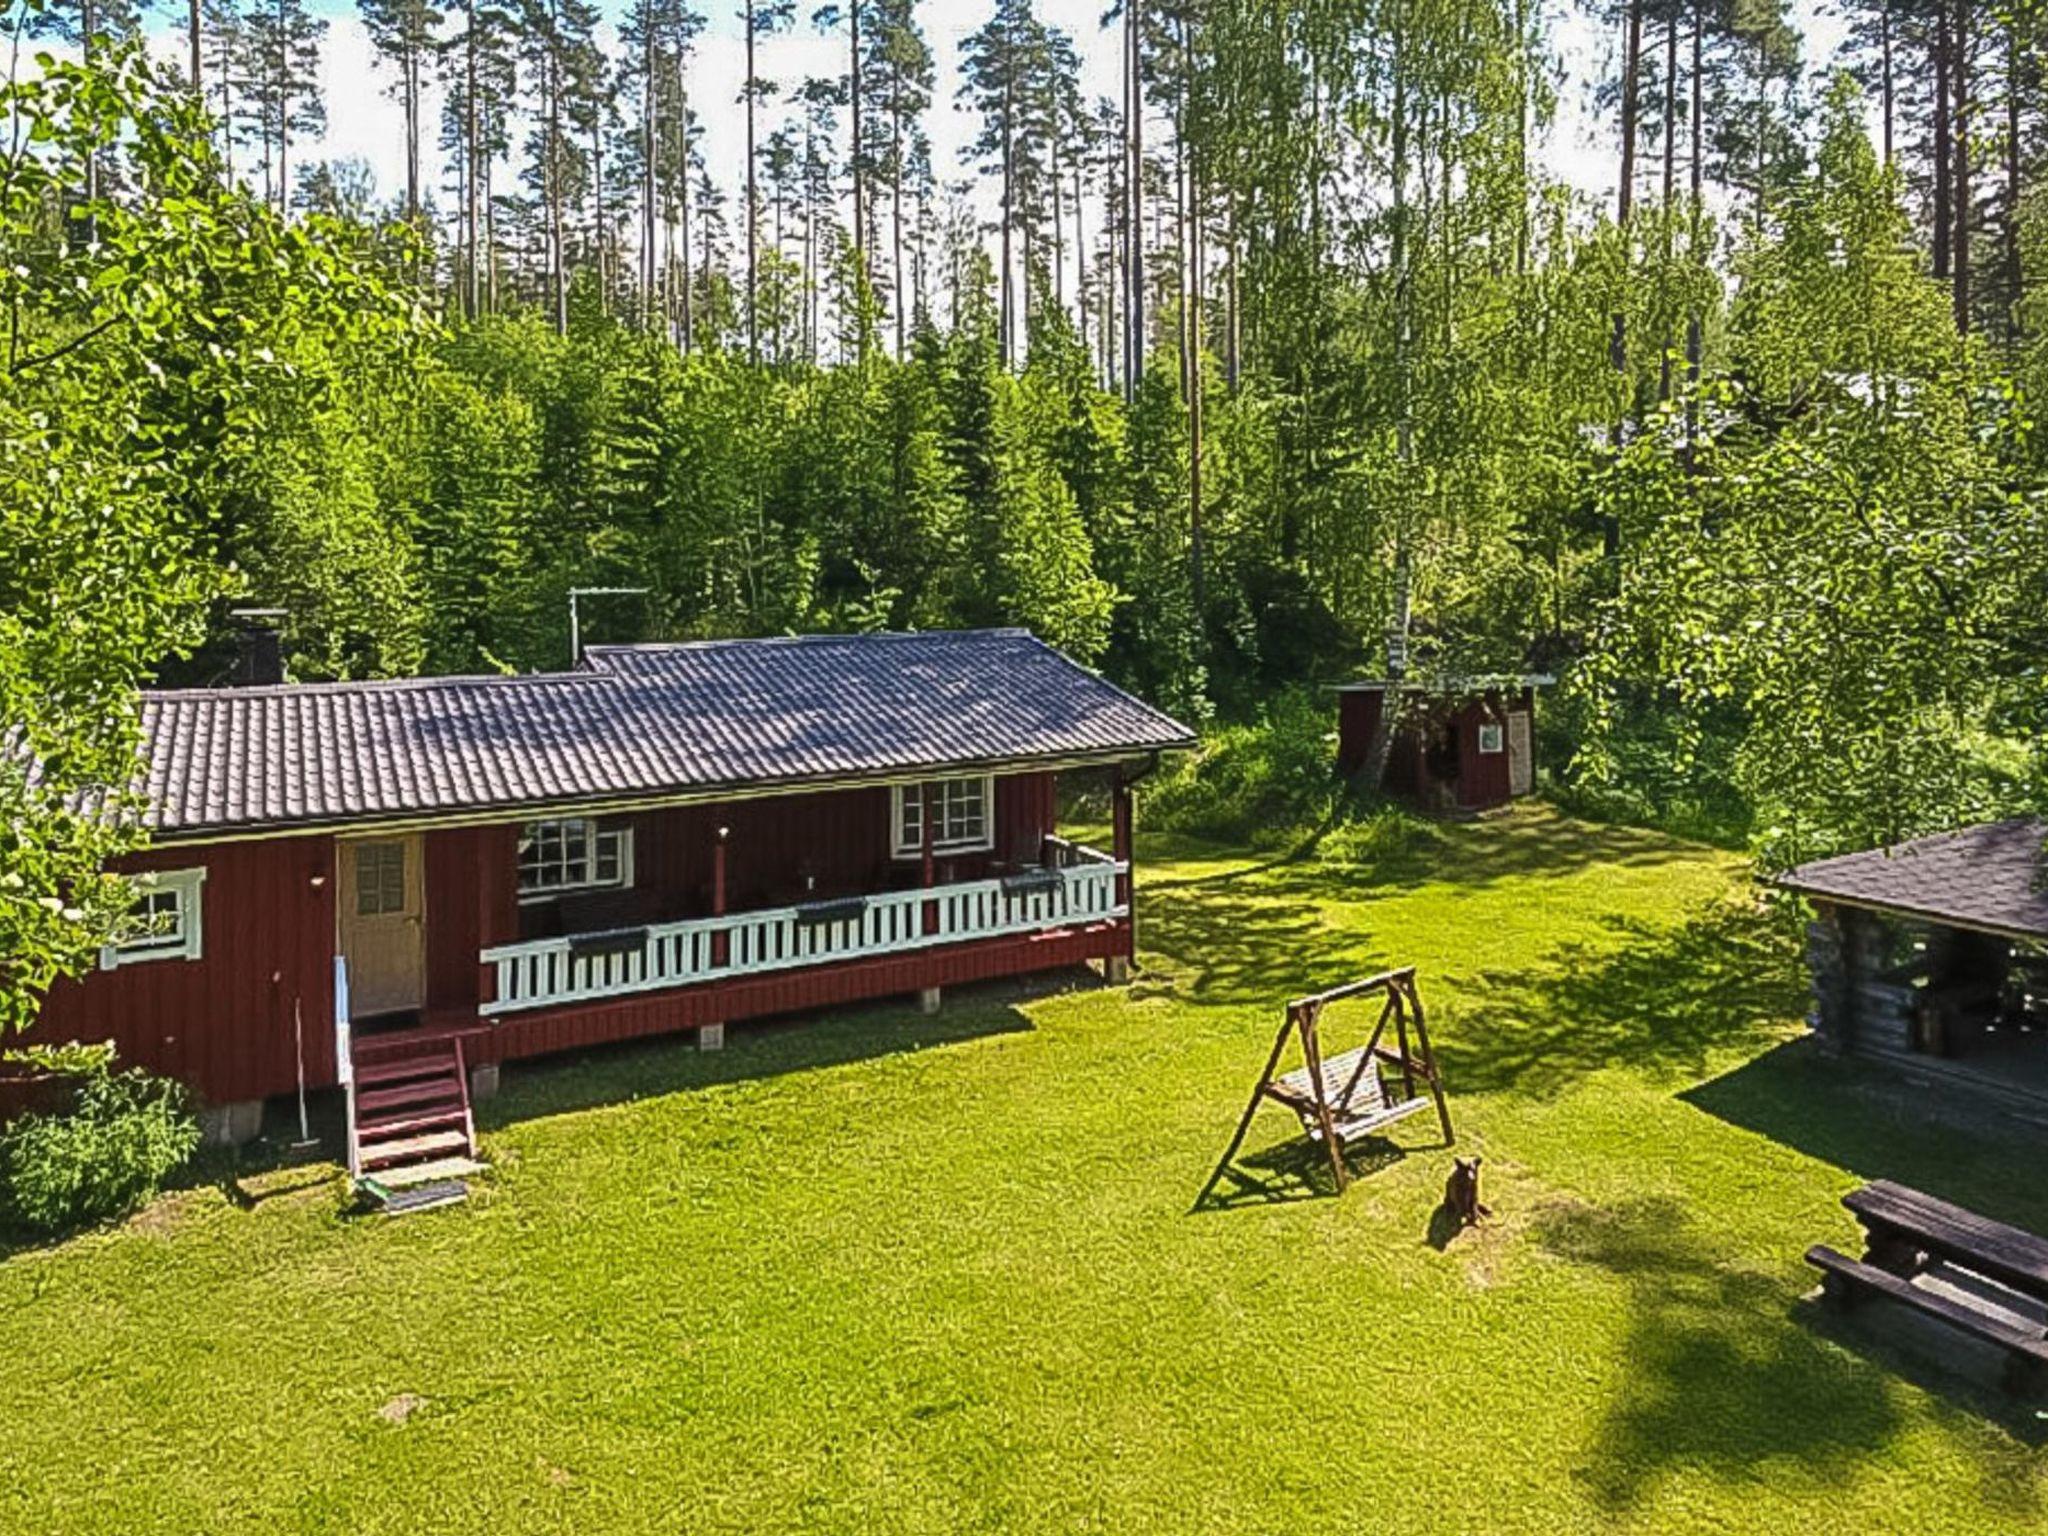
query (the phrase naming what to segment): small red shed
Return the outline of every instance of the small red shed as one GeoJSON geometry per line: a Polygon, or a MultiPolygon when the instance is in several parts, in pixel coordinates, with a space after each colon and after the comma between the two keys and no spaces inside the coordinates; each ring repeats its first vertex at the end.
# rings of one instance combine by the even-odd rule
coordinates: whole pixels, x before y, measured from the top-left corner
{"type": "Polygon", "coordinates": [[[1536,690],[1555,682],[1551,675],[1529,674],[1431,680],[1372,680],[1339,686],[1339,770],[1352,777],[1370,765],[1379,731],[1391,729],[1381,787],[1387,793],[1431,811],[1478,811],[1503,804],[1533,791],[1535,759],[1533,722],[1536,690]]]}

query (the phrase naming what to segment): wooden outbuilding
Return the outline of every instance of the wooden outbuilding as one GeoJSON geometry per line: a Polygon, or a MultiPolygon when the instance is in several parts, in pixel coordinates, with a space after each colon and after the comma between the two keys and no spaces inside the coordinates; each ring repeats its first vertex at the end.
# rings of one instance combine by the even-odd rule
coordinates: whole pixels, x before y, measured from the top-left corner
{"type": "Polygon", "coordinates": [[[182,1079],[246,1135],[268,1097],[373,1079],[395,1125],[433,1137],[417,1080],[643,1035],[692,1030],[715,1042],[728,1022],[909,992],[935,1006],[941,987],[1092,962],[1120,975],[1132,957],[1132,786],[1164,751],[1192,746],[1189,730],[1020,630],[795,638],[593,648],[574,673],[160,692],[143,697],[141,775],[153,845],[121,866],[138,881],[135,930],[88,977],[54,987],[32,1038],[114,1040],[122,1060],[182,1079]],[[1115,826],[1104,851],[1058,835],[1057,781],[1075,771],[1109,777],[1115,826]]]}
{"type": "Polygon", "coordinates": [[[1339,686],[1338,769],[1349,778],[1370,767],[1380,731],[1391,731],[1380,790],[1426,810],[1474,812],[1496,807],[1533,791],[1535,770],[1534,710],[1537,690],[1555,681],[1546,674],[1436,680],[1369,680],[1339,686]]]}
{"type": "Polygon", "coordinates": [[[1891,847],[1811,862],[1780,876],[1778,884],[1807,898],[1815,914],[1807,929],[1807,955],[1814,990],[1809,1025],[1827,1050],[1887,1064],[1922,1079],[1965,1080],[2040,1110],[2048,1097],[2048,821],[2019,818],[1911,840],[1891,847]]]}

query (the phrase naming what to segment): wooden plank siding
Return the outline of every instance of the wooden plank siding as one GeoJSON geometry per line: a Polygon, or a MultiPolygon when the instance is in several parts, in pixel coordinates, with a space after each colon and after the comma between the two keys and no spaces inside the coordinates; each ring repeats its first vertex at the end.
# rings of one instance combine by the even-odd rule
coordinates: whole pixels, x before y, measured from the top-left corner
{"type": "MultiPolygon", "coordinates": [[[[179,1078],[214,1104],[290,1093],[297,1082],[292,1023],[295,1000],[303,1013],[308,1086],[335,1083],[332,964],[336,949],[336,837],[309,835],[156,848],[123,864],[131,870],[205,868],[201,959],[144,961],[55,986],[30,1041],[113,1040],[123,1061],[179,1078]]],[[[866,788],[652,810],[604,821],[634,830],[634,880],[631,888],[522,903],[517,896],[519,821],[428,830],[423,837],[427,1018],[438,1023],[473,1020],[488,983],[479,955],[488,948],[528,939],[710,916],[713,852],[721,826],[727,829],[727,911],[917,887],[923,861],[892,858],[889,790],[866,788]]],[[[699,986],[507,1020],[479,1039],[476,1060],[497,1060],[1029,971],[1128,952],[1128,923],[1108,923],[699,986]]],[[[995,859],[1034,859],[1056,822],[1056,775],[1039,771],[996,780],[993,850],[937,859],[936,884],[982,879],[995,859]]]]}
{"type": "MultiPolygon", "coordinates": [[[[1456,737],[1459,775],[1450,788],[1452,803],[1461,810],[1480,810],[1507,803],[1513,796],[1511,757],[1508,749],[1507,718],[1513,712],[1534,710],[1534,689],[1493,689],[1468,698],[1426,698],[1401,725],[1389,750],[1382,790],[1391,797],[1427,799],[1434,786],[1427,765],[1430,743],[1446,728],[1456,737]],[[1484,755],[1479,750],[1480,727],[1490,723],[1502,726],[1503,751],[1484,755]]],[[[1338,769],[1347,776],[1358,772],[1368,761],[1371,739],[1380,722],[1385,702],[1383,692],[1353,689],[1338,693],[1338,769]]]]}
{"type": "Polygon", "coordinates": [[[204,868],[201,958],[151,960],[56,983],[28,1041],[113,1040],[121,1061],[179,1078],[210,1102],[231,1102],[289,1092],[297,1081],[292,1009],[296,1002],[303,1016],[307,1078],[312,1087],[334,1083],[332,964],[335,941],[334,839],[309,836],[277,840],[156,848],[121,862],[124,872],[204,868]]]}

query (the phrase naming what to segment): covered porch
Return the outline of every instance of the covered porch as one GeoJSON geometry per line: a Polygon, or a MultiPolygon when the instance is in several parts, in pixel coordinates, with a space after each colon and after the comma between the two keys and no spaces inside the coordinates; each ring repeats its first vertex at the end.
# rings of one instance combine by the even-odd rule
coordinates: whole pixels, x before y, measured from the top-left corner
{"type": "Polygon", "coordinates": [[[472,1032],[471,1059],[485,1063],[669,1030],[709,1030],[740,1019],[913,991],[933,1002],[942,986],[1093,961],[1120,975],[1132,954],[1129,779],[1107,769],[1113,831],[1106,850],[1058,834],[1056,773],[982,774],[368,836],[340,841],[341,948],[348,975],[348,1015],[362,1041],[414,1030],[472,1032]]]}
{"type": "Polygon", "coordinates": [[[1782,882],[1814,902],[1807,947],[1813,986],[1811,1026],[1824,1045],[1833,1050],[1890,1063],[1923,1080],[1963,1084],[2036,1114],[2048,1113],[2048,892],[2040,884],[2047,825],[2023,818],[1915,840],[1890,849],[1820,861],[1790,872],[1782,882]]]}

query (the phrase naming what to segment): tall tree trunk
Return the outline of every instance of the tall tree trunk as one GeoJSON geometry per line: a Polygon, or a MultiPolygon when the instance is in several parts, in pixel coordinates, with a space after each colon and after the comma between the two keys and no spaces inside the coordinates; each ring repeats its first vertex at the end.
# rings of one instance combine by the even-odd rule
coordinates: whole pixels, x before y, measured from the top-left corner
{"type": "Polygon", "coordinates": [[[1516,147],[1516,184],[1517,210],[1514,234],[1514,273],[1518,280],[1526,276],[1529,262],[1530,228],[1529,193],[1530,73],[1531,43],[1528,32],[1528,0],[1515,0],[1517,136],[1516,147]]]}
{"type": "Polygon", "coordinates": [[[1945,281],[1951,277],[1951,241],[1954,225],[1951,179],[1953,165],[1951,137],[1952,44],[1951,11],[1947,0],[1938,0],[1932,63],[1936,74],[1932,105],[1933,169],[1933,236],[1932,269],[1934,278],[1945,281]]]}
{"type": "MultiPolygon", "coordinates": [[[[750,363],[759,363],[757,324],[758,294],[758,206],[756,153],[757,77],[756,50],[757,20],[754,0],[746,0],[743,11],[745,42],[745,146],[746,164],[745,187],[746,204],[745,217],[747,248],[746,275],[746,330],[750,363]]],[[[687,204],[687,162],[684,171],[687,204]]]]}
{"type": "Polygon", "coordinates": [[[202,43],[203,33],[201,0],[188,0],[187,13],[189,40],[189,73],[195,99],[204,104],[204,90],[202,66],[202,43]]]}
{"type": "Polygon", "coordinates": [[[1201,649],[1206,610],[1203,498],[1204,415],[1202,354],[1203,246],[1198,154],[1190,142],[1191,90],[1196,65],[1190,20],[1184,10],[1180,23],[1182,59],[1176,151],[1181,162],[1183,362],[1189,434],[1189,541],[1190,587],[1195,616],[1195,644],[1201,649]]]}
{"type": "Polygon", "coordinates": [[[1143,89],[1141,0],[1125,0],[1125,69],[1124,88],[1127,220],[1126,256],[1127,260],[1125,320],[1125,399],[1134,401],[1145,366],[1145,298],[1143,148],[1143,89]]]}
{"type": "Polygon", "coordinates": [[[480,175],[482,152],[479,135],[476,0],[465,0],[466,29],[464,38],[465,50],[464,145],[467,174],[465,178],[467,257],[467,310],[472,319],[479,314],[482,306],[480,175]]]}
{"type": "MultiPolygon", "coordinates": [[[[1625,20],[1620,109],[1621,145],[1617,209],[1618,238],[1621,243],[1625,264],[1632,266],[1633,246],[1631,230],[1637,151],[1639,108],[1639,77],[1643,0],[1629,0],[1625,20]]],[[[1610,361],[1617,374],[1627,374],[1627,317],[1618,305],[1612,317],[1610,361]]]]}
{"type": "Polygon", "coordinates": [[[999,360],[1005,368],[1011,366],[1014,316],[1013,270],[1014,175],[1014,141],[1012,111],[1014,87],[1010,77],[1014,72],[1014,59],[1006,68],[1001,128],[1002,146],[1001,234],[1000,241],[1002,271],[999,283],[999,360]]]}
{"type": "Polygon", "coordinates": [[[2020,145],[2021,122],[2020,97],[2023,86],[2023,64],[2018,23],[2009,17],[2006,21],[2006,98],[2004,243],[2006,331],[2007,344],[2017,343],[2023,331],[2024,275],[2021,246],[2022,171],[2020,145]]]}
{"type": "Polygon", "coordinates": [[[1665,27],[1663,113],[1663,151],[1660,217],[1661,221],[1662,259],[1658,281],[1660,315],[1664,316],[1659,372],[1659,401],[1668,401],[1672,391],[1672,339],[1663,298],[1668,286],[1670,265],[1673,257],[1678,38],[1678,12],[1674,6],[1666,12],[1665,27]]]}
{"type": "Polygon", "coordinates": [[[892,63],[892,81],[890,109],[891,135],[891,281],[895,314],[896,356],[899,361],[905,357],[907,344],[904,242],[904,128],[902,106],[903,83],[900,65],[892,63]]]}
{"type": "Polygon", "coordinates": [[[420,179],[420,112],[421,100],[420,55],[416,40],[408,39],[402,69],[407,188],[406,197],[407,222],[417,225],[421,210],[420,179]]]}
{"type": "MultiPolygon", "coordinates": [[[[1394,356],[1396,376],[1396,449],[1403,471],[1412,461],[1413,443],[1409,370],[1410,314],[1408,206],[1407,187],[1410,130],[1405,62],[1405,13],[1395,19],[1392,43],[1392,107],[1389,127],[1391,158],[1390,274],[1394,285],[1394,356]]],[[[1411,568],[1408,542],[1397,511],[1392,598],[1387,634],[1387,677],[1396,685],[1405,677],[1411,596],[1411,568]]],[[[1360,775],[1365,788],[1376,793],[1382,784],[1398,722],[1393,718],[1399,698],[1399,687],[1390,687],[1385,694],[1380,724],[1371,739],[1360,775]]]]}
{"type": "Polygon", "coordinates": [[[1971,230],[1973,207],[1970,138],[1974,105],[1971,92],[1971,12],[1969,0],[1956,0],[1951,77],[1954,93],[1952,136],[1955,166],[1951,191],[1955,220],[1952,250],[1953,300],[1955,323],[1959,333],[1968,334],[1971,320],[1971,230]]]}
{"type": "Polygon", "coordinates": [[[1884,0],[1880,12],[1880,80],[1883,162],[1888,167],[1895,162],[1895,98],[1893,56],[1892,0],[1884,0]]]}
{"type": "Polygon", "coordinates": [[[563,211],[560,46],[557,8],[550,6],[551,28],[543,86],[546,115],[546,160],[543,179],[552,270],[550,276],[553,319],[558,335],[566,335],[568,327],[568,301],[563,211]]]}
{"type": "MultiPolygon", "coordinates": [[[[1693,0],[1691,27],[1689,86],[1689,172],[1688,257],[1696,265],[1702,260],[1703,212],[1703,62],[1704,0],[1693,0]]],[[[1686,404],[1685,462],[1688,469],[1693,466],[1697,433],[1697,410],[1696,395],[1703,369],[1703,317],[1696,303],[1688,313],[1686,349],[1688,383],[1692,386],[1686,404]]]]}
{"type": "MultiPolygon", "coordinates": [[[[683,54],[679,47],[675,61],[674,97],[676,104],[676,122],[681,252],[679,298],[681,348],[686,354],[695,350],[695,293],[691,277],[692,233],[690,172],[691,164],[690,112],[683,54]]],[[[752,136],[751,54],[749,72],[748,216],[749,220],[749,279],[747,328],[750,361],[758,363],[755,278],[757,201],[755,185],[755,161],[752,136]]]]}
{"type": "MultiPolygon", "coordinates": [[[[869,234],[864,143],[864,71],[861,56],[860,16],[864,0],[846,0],[849,32],[849,82],[851,125],[851,153],[850,170],[852,179],[854,255],[858,281],[868,281],[869,234]]],[[[855,327],[856,347],[865,351],[867,326],[863,323],[855,327]]]]}
{"type": "Polygon", "coordinates": [[[612,286],[612,272],[609,259],[611,245],[604,191],[605,183],[601,119],[593,112],[591,123],[592,196],[593,200],[591,257],[594,263],[597,279],[597,292],[600,314],[609,315],[612,286]]]}

